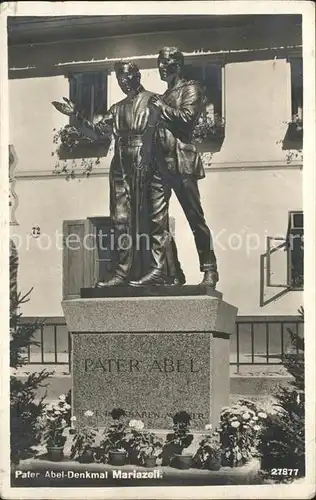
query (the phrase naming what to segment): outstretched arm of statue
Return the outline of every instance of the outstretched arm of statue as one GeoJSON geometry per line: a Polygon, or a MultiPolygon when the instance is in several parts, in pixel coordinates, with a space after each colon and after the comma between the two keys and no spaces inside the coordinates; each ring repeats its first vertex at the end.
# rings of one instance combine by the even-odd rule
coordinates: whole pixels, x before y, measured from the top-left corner
{"type": "Polygon", "coordinates": [[[81,117],[80,113],[76,114],[77,119],[81,121],[81,126],[80,131],[85,135],[96,139],[105,136],[109,136],[112,134],[113,114],[110,110],[103,115],[95,115],[92,122],[86,119],[81,117]]]}
{"type": "Polygon", "coordinates": [[[64,97],[65,104],[55,101],[52,102],[53,106],[60,112],[65,115],[70,116],[75,116],[80,124],[80,131],[85,135],[95,140],[101,136],[108,136],[112,134],[113,114],[111,109],[104,114],[100,115],[95,115],[92,121],[85,119],[80,111],[76,109],[75,103],[64,97]]]}

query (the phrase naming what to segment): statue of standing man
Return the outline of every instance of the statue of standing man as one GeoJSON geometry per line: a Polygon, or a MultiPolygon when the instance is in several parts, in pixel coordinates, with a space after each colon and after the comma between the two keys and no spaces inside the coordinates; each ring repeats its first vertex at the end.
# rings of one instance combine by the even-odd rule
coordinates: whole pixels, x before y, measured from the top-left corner
{"type": "Polygon", "coordinates": [[[165,190],[161,179],[154,179],[152,175],[153,155],[152,147],[158,114],[156,109],[150,106],[150,100],[154,94],[143,87],[141,83],[141,74],[136,64],[129,61],[118,61],[114,67],[119,87],[127,96],[94,118],[93,122],[86,120],[72,102],[65,98],[66,104],[54,101],[53,104],[57,110],[69,116],[75,115],[81,124],[81,132],[86,135],[102,135],[106,131],[114,134],[115,140],[114,154],[110,168],[110,214],[116,230],[117,241],[121,242],[118,249],[118,260],[114,275],[109,281],[96,283],[98,287],[128,285],[131,279],[139,279],[152,267],[162,272],[153,284],[181,284],[186,281],[178,260],[175,243],[169,232],[169,219],[168,210],[153,221],[149,219],[152,209],[152,199],[158,189],[159,193],[165,190]],[[169,250],[169,259],[172,263],[172,272],[168,273],[166,258],[167,246],[169,250]],[[159,252],[155,251],[155,241],[159,241],[159,252]],[[145,248],[150,246],[147,241],[153,242],[153,248],[145,248]]]}
{"type": "MultiPolygon", "coordinates": [[[[182,70],[184,63],[184,57],[181,51],[174,47],[166,47],[160,50],[157,63],[161,80],[167,82],[168,87],[166,91],[161,97],[154,95],[149,102],[160,112],[160,120],[157,127],[153,152],[155,158],[153,174],[153,184],[155,188],[153,193],[152,212],[150,217],[153,227],[158,227],[160,221],[167,221],[171,191],[175,193],[181,205],[193,233],[199,258],[200,270],[204,274],[201,284],[215,288],[219,278],[211,234],[204,217],[197,181],[205,176],[204,170],[201,159],[192,141],[192,134],[203,107],[203,92],[198,82],[185,80],[182,75],[182,70]]],[[[163,268],[155,266],[140,280],[130,282],[134,286],[157,284],[163,268]]],[[[159,262],[157,255],[162,255],[164,251],[163,229],[160,223],[160,235],[156,234],[151,248],[159,262]]]]}

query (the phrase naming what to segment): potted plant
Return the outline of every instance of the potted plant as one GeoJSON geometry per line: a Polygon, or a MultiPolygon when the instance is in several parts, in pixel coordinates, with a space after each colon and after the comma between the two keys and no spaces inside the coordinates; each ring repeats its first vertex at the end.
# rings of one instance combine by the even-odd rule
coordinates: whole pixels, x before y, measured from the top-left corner
{"type": "Polygon", "coordinates": [[[197,468],[201,468],[211,470],[218,470],[221,468],[222,450],[220,442],[219,433],[216,431],[212,432],[212,424],[207,424],[204,429],[208,432],[204,435],[199,443],[199,447],[194,457],[194,462],[197,468]]]}
{"type": "Polygon", "coordinates": [[[151,432],[148,432],[143,435],[143,440],[140,446],[140,452],[141,464],[149,468],[157,466],[157,460],[163,448],[163,440],[151,432]]]}
{"type": "MultiPolygon", "coordinates": [[[[79,427],[74,431],[73,438],[73,442],[71,448],[70,454],[70,458],[78,461],[81,463],[90,463],[94,461],[95,443],[95,439],[97,434],[97,430],[91,424],[90,420],[94,413],[88,409],[84,414],[86,420],[86,424],[79,427]]],[[[76,417],[74,416],[70,418],[72,422],[76,422],[76,417]]]]}
{"type": "Polygon", "coordinates": [[[208,139],[215,140],[219,140],[224,138],[225,124],[225,120],[216,112],[212,117],[202,114],[199,119],[194,129],[193,134],[193,138],[197,143],[201,143],[208,139]]]}
{"type": "Polygon", "coordinates": [[[111,144],[111,134],[108,130],[102,135],[94,138],[88,137],[81,132],[78,128],[72,125],[67,125],[56,130],[54,128],[53,143],[57,145],[56,150],[52,152],[52,156],[57,158],[54,168],[54,173],[59,174],[63,173],[68,178],[74,178],[76,170],[82,169],[82,173],[88,177],[91,173],[92,169],[100,164],[100,157],[105,156],[109,153],[111,144]],[[76,160],[81,160],[78,165],[76,160]],[[68,160],[72,160],[69,165],[68,160]]]}
{"type": "Polygon", "coordinates": [[[240,400],[238,403],[230,408],[224,408],[221,413],[220,424],[218,428],[220,435],[220,440],[223,452],[222,464],[227,466],[234,467],[242,466],[254,456],[256,455],[261,431],[265,425],[265,421],[267,417],[266,413],[257,409],[255,404],[246,400],[240,400]]]}
{"type": "Polygon", "coordinates": [[[126,438],[126,446],[128,461],[133,464],[140,464],[140,447],[143,439],[144,427],[144,423],[140,420],[133,420],[129,420],[127,433],[126,438]]]}
{"type": "Polygon", "coordinates": [[[173,433],[167,435],[167,441],[166,448],[170,450],[170,447],[173,451],[171,460],[171,464],[180,469],[188,469],[191,467],[192,463],[193,454],[189,453],[184,453],[184,449],[188,447],[192,442],[193,436],[190,432],[189,427],[191,420],[190,415],[185,411],[181,411],[176,413],[173,417],[173,433]]]}
{"type": "Polygon", "coordinates": [[[132,420],[129,422],[130,434],[127,439],[129,450],[129,455],[132,463],[136,462],[136,463],[150,468],[156,466],[157,459],[163,448],[163,441],[152,432],[143,429],[145,424],[140,420],[132,420]]]}
{"type": "Polygon", "coordinates": [[[43,417],[42,425],[44,430],[43,434],[44,440],[46,444],[48,457],[53,461],[59,461],[63,459],[64,455],[64,447],[66,440],[65,431],[68,426],[67,421],[67,415],[69,414],[70,406],[66,401],[66,396],[61,395],[57,403],[52,403],[46,406],[43,417]]]}
{"type": "Polygon", "coordinates": [[[127,459],[127,451],[128,447],[127,436],[127,424],[125,419],[126,413],[122,408],[112,409],[111,416],[113,421],[107,430],[104,431],[103,438],[100,444],[100,448],[104,459],[108,458],[109,464],[117,466],[121,466],[125,464],[127,459]]]}
{"type": "Polygon", "coordinates": [[[225,137],[225,120],[217,113],[209,115],[208,113],[203,113],[199,118],[194,130],[192,138],[196,146],[199,153],[212,152],[214,153],[220,151],[225,137]]]}

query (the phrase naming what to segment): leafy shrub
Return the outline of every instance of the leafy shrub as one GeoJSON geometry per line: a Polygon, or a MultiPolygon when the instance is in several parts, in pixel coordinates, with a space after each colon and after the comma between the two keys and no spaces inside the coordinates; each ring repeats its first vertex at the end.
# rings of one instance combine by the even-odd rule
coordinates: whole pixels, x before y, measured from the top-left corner
{"type": "MultiPolygon", "coordinates": [[[[39,422],[39,418],[43,414],[45,406],[44,400],[45,396],[37,400],[36,394],[39,387],[45,385],[44,382],[51,374],[44,369],[38,373],[34,373],[30,374],[24,379],[15,375],[10,375],[10,454],[11,464],[15,465],[19,464],[20,460],[28,458],[32,456],[36,453],[35,446],[39,444],[41,439],[41,432],[39,422]]],[[[10,367],[14,370],[24,365],[25,361],[25,352],[30,345],[39,345],[34,339],[34,334],[42,323],[36,320],[29,324],[22,323],[22,315],[19,311],[20,306],[29,300],[30,291],[23,296],[17,292],[17,279],[18,259],[16,249],[13,243],[10,241],[10,367]]]]}
{"type": "MultiPolygon", "coordinates": [[[[275,413],[268,416],[267,422],[267,426],[260,442],[259,449],[262,459],[262,470],[268,472],[273,468],[282,468],[298,469],[297,477],[301,477],[305,475],[305,402],[304,391],[305,387],[304,370],[304,339],[290,330],[289,331],[294,352],[285,355],[283,363],[285,367],[294,379],[284,387],[280,387],[278,391],[275,395],[277,402],[275,405],[275,413]]],[[[303,320],[304,318],[304,310],[300,307],[299,312],[303,320]]],[[[294,476],[289,476],[288,480],[292,480],[294,476]]]]}

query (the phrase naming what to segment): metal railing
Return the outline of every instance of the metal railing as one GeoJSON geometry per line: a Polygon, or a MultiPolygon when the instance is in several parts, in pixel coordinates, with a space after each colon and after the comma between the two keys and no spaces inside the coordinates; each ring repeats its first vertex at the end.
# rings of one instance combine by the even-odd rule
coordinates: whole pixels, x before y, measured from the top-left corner
{"type": "MultiPolygon", "coordinates": [[[[292,351],[292,347],[289,330],[303,337],[303,320],[298,316],[280,317],[276,316],[254,317],[241,317],[237,317],[235,332],[231,335],[230,356],[230,364],[236,367],[237,373],[240,367],[248,365],[269,365],[273,366],[282,364],[285,354],[292,351]]],[[[71,365],[71,334],[68,330],[64,320],[61,318],[54,321],[48,321],[42,324],[34,336],[38,346],[29,346],[26,353],[26,364],[55,365],[68,365],[70,371],[71,365]]],[[[28,318],[23,321],[29,322],[28,318]]]]}
{"type": "MultiPolygon", "coordinates": [[[[71,332],[68,331],[66,323],[63,318],[53,320],[48,320],[43,322],[35,333],[33,337],[36,344],[30,346],[29,345],[25,354],[25,363],[32,365],[68,365],[70,371],[71,351],[71,332]]],[[[23,324],[31,323],[32,318],[23,318],[23,324]]]]}
{"type": "Polygon", "coordinates": [[[290,331],[303,337],[304,333],[303,327],[304,323],[301,317],[297,316],[282,317],[272,316],[263,318],[257,317],[253,318],[241,317],[237,317],[235,333],[231,336],[231,351],[230,364],[236,366],[238,374],[240,366],[251,365],[259,366],[274,365],[281,365],[286,354],[293,352],[290,331]]]}

